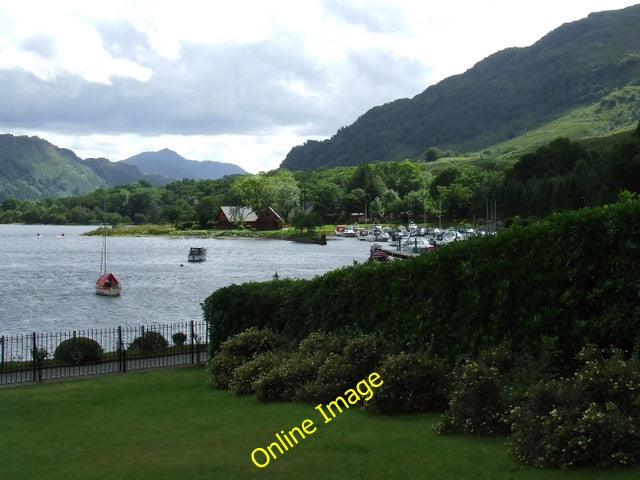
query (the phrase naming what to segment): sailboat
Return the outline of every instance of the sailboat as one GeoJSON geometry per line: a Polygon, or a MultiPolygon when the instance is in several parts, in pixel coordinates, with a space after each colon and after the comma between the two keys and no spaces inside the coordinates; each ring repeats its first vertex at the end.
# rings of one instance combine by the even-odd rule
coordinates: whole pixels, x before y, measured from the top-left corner
{"type": "Polygon", "coordinates": [[[113,273],[107,272],[107,260],[106,262],[107,254],[107,236],[103,234],[102,250],[100,275],[95,284],[95,288],[96,294],[106,296],[119,296],[122,289],[122,285],[115,275],[113,273]]]}

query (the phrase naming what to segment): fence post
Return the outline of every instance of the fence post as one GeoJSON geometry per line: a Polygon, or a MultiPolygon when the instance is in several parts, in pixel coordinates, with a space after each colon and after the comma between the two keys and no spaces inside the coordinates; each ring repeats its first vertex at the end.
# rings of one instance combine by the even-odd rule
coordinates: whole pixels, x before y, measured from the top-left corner
{"type": "Polygon", "coordinates": [[[0,369],[1,369],[5,362],[5,337],[3,336],[1,337],[0,338],[0,347],[1,345],[0,354],[0,369]]]}
{"type": "Polygon", "coordinates": [[[190,321],[191,339],[191,361],[192,365],[194,362],[194,358],[195,348],[194,343],[195,339],[194,334],[195,334],[194,329],[194,321],[192,320],[190,321]]]}
{"type": "Polygon", "coordinates": [[[36,334],[34,331],[32,334],[32,349],[33,367],[32,378],[34,382],[36,381],[37,371],[37,349],[36,338],[36,334]]]}
{"type": "Polygon", "coordinates": [[[122,332],[122,326],[118,326],[118,347],[119,367],[119,371],[126,373],[126,352],[124,346],[122,332]]]}

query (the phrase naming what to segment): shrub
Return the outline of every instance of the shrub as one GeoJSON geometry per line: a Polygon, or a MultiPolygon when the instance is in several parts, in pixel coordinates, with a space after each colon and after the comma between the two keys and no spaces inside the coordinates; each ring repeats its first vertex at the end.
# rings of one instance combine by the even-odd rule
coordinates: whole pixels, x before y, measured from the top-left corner
{"type": "Polygon", "coordinates": [[[269,351],[282,350],[288,348],[288,339],[283,335],[273,332],[270,328],[259,329],[256,327],[252,327],[229,338],[221,344],[220,351],[243,359],[248,361],[254,354],[263,353],[269,351]]]}
{"type": "Polygon", "coordinates": [[[212,388],[219,389],[228,389],[232,377],[233,371],[243,363],[242,359],[225,352],[219,352],[214,355],[208,363],[207,368],[209,379],[209,384],[212,388]]]}
{"type": "Polygon", "coordinates": [[[161,352],[167,348],[168,348],[169,344],[165,337],[161,333],[150,330],[147,330],[140,336],[134,339],[134,340],[129,347],[132,350],[136,350],[143,354],[153,354],[161,352]]]}
{"type": "Polygon", "coordinates": [[[312,358],[320,366],[330,354],[337,354],[342,352],[347,341],[346,338],[335,333],[329,333],[318,331],[310,334],[299,343],[298,352],[303,356],[312,358]]]}
{"type": "Polygon", "coordinates": [[[297,394],[307,384],[315,381],[320,367],[329,356],[342,352],[347,340],[336,334],[332,334],[319,331],[312,333],[301,341],[296,352],[288,356],[274,369],[265,373],[255,384],[257,397],[264,401],[291,401],[297,398],[297,394]]]}
{"type": "Polygon", "coordinates": [[[283,351],[289,347],[289,341],[284,335],[278,334],[267,328],[260,330],[254,326],[229,338],[222,343],[218,352],[213,355],[208,365],[208,370],[210,378],[209,383],[214,389],[227,389],[232,379],[234,370],[252,359],[254,356],[268,352],[283,351]]]}
{"type": "Polygon", "coordinates": [[[32,352],[32,356],[37,363],[42,363],[49,355],[49,353],[47,349],[43,348],[38,348],[37,350],[33,351],[32,352]]]}
{"type": "Polygon", "coordinates": [[[360,335],[347,341],[340,355],[330,354],[319,368],[315,381],[308,382],[301,386],[296,393],[295,400],[302,401],[313,403],[329,401],[342,394],[376,369],[380,362],[384,353],[384,344],[381,338],[373,335],[360,335]]]}
{"type": "Polygon", "coordinates": [[[251,360],[244,363],[233,370],[231,376],[229,383],[229,388],[235,395],[243,395],[250,394],[255,392],[255,383],[267,372],[273,370],[282,360],[282,356],[275,354],[271,352],[255,355],[251,360]]]}
{"type": "Polygon", "coordinates": [[[172,335],[172,339],[174,344],[179,347],[183,345],[187,339],[187,335],[185,333],[181,332],[177,332],[172,335]]]}
{"type": "Polygon", "coordinates": [[[444,410],[447,404],[448,369],[444,362],[430,357],[426,354],[408,353],[401,353],[387,356],[382,363],[378,372],[384,382],[367,405],[367,409],[386,414],[422,412],[444,410]]]}
{"type": "Polygon", "coordinates": [[[467,433],[480,434],[507,433],[509,427],[505,417],[517,394],[513,386],[513,374],[516,369],[516,356],[506,347],[502,346],[483,353],[476,359],[467,359],[464,364],[453,370],[451,395],[448,407],[444,414],[441,422],[435,429],[440,433],[463,432],[467,433]]]}
{"type": "Polygon", "coordinates": [[[513,421],[509,443],[511,454],[521,462],[542,467],[615,467],[640,465],[640,362],[636,359],[626,359],[622,351],[614,350],[610,356],[593,350],[583,350],[580,356],[585,362],[571,377],[540,383],[530,389],[524,404],[512,410],[513,421]]]}
{"type": "Polygon", "coordinates": [[[92,339],[85,337],[75,337],[62,341],[58,346],[54,352],[54,359],[60,361],[74,364],[93,363],[101,361],[104,356],[104,351],[98,342],[92,339]]]}
{"type": "Polygon", "coordinates": [[[313,359],[296,352],[297,353],[291,354],[280,363],[277,367],[272,370],[267,372],[256,381],[255,388],[257,398],[263,401],[291,401],[295,399],[297,391],[308,382],[313,380],[317,376],[318,367],[313,359]]]}

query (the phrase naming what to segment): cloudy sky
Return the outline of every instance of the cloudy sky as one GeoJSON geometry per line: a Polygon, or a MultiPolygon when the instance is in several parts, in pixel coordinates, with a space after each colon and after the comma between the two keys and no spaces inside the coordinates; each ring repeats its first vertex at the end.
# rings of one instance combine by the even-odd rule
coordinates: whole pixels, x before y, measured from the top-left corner
{"type": "Polygon", "coordinates": [[[591,12],[622,8],[639,2],[618,0],[549,1],[493,0],[267,0],[107,0],[0,0],[0,133],[37,135],[61,147],[70,148],[82,158],[105,157],[115,161],[143,152],[170,148],[188,159],[232,162],[253,173],[277,168],[290,149],[308,139],[325,139],[375,105],[413,96],[450,75],[462,73],[487,56],[503,48],[529,45],[564,23],[584,18],[591,12]]]}

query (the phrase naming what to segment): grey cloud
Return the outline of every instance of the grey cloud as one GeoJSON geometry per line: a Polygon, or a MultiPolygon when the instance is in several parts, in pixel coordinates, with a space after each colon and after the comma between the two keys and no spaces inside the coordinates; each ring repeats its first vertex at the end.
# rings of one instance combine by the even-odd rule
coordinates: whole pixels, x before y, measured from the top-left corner
{"type": "Polygon", "coordinates": [[[37,36],[32,36],[26,39],[21,43],[21,47],[25,50],[36,54],[45,59],[50,59],[55,57],[56,52],[55,47],[55,43],[51,37],[44,35],[35,35],[37,36]]]}
{"type": "Polygon", "coordinates": [[[361,5],[357,5],[341,0],[324,0],[323,3],[329,13],[341,19],[346,23],[352,25],[359,25],[371,32],[380,33],[391,33],[399,31],[407,27],[406,20],[398,15],[398,9],[391,5],[369,1],[365,2],[361,5]]]}
{"type": "Polygon", "coordinates": [[[71,75],[62,76],[49,83],[21,70],[0,70],[0,91],[12,93],[0,96],[0,124],[26,128],[38,128],[81,133],[136,133],[144,135],[175,134],[250,134],[291,126],[302,135],[330,135],[339,127],[349,124],[372,106],[416,92],[420,74],[419,66],[374,49],[357,52],[350,51],[347,65],[320,67],[304,55],[298,39],[284,35],[268,42],[247,45],[229,44],[210,46],[183,44],[180,59],[175,61],[159,57],[150,49],[142,35],[127,26],[109,25],[101,28],[105,46],[114,57],[131,59],[153,70],[153,75],[147,83],[125,78],[114,78],[111,85],[90,83],[71,75]],[[313,95],[306,97],[286,88],[289,83],[302,83],[313,95]]]}

